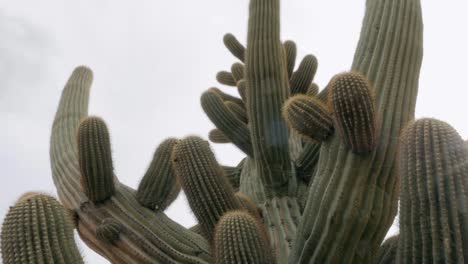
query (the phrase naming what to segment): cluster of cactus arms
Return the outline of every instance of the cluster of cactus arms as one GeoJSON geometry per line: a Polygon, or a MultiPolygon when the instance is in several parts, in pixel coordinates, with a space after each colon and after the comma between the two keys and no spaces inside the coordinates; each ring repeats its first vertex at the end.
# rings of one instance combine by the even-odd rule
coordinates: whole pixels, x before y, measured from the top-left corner
{"type": "Polygon", "coordinates": [[[253,264],[279,263],[468,263],[468,153],[460,136],[446,123],[433,119],[413,120],[422,58],[423,29],[420,0],[368,0],[360,38],[351,68],[337,75],[321,90],[313,81],[318,63],[313,55],[306,55],[296,68],[296,43],[280,40],[280,0],[250,0],[247,45],[243,45],[231,33],[224,36],[224,44],[237,59],[229,71],[217,73],[219,83],[238,88],[239,98],[212,87],[201,95],[201,106],[215,126],[208,138],[215,143],[232,143],[247,156],[235,167],[219,165],[207,141],[195,136],[182,139],[169,138],[160,144],[147,171],[136,190],[122,184],[114,174],[108,130],[102,118],[87,116],[88,99],[92,78],[92,72],[84,66],[75,69],[64,89],[52,130],[50,155],[54,180],[63,209],[53,198],[38,194],[23,197],[10,209],[2,228],[2,252],[4,263],[82,263],[70,232],[73,223],[86,244],[113,263],[244,263],[253,264]],[[186,229],[163,213],[183,189],[199,224],[186,229]],[[397,213],[400,200],[400,234],[383,241],[397,213]]]}

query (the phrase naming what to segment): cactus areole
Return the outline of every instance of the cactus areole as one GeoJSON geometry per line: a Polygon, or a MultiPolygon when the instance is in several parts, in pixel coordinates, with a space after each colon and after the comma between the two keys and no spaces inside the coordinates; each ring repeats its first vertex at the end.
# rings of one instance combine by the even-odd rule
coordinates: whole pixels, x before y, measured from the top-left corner
{"type": "MultiPolygon", "coordinates": [[[[75,69],[64,88],[52,130],[50,153],[54,181],[63,206],[74,215],[75,227],[86,244],[113,263],[290,263],[468,263],[468,205],[468,168],[463,143],[450,128],[439,121],[422,121],[410,127],[406,135],[403,153],[398,152],[401,135],[414,116],[422,54],[423,28],[420,0],[367,0],[362,29],[352,65],[338,74],[322,89],[313,81],[318,65],[316,57],[308,54],[296,64],[297,48],[293,41],[280,39],[280,0],[250,0],[247,41],[245,45],[229,32],[224,37],[224,44],[234,57],[231,69],[220,71],[215,78],[222,84],[236,88],[240,96],[232,96],[213,86],[201,95],[201,106],[214,125],[208,138],[215,143],[232,143],[246,155],[237,166],[220,166],[207,141],[197,136],[165,139],[156,150],[152,161],[138,188],[133,189],[121,183],[114,173],[108,129],[102,118],[87,116],[88,100],[93,74],[89,68],[82,66],[75,69]],[[164,211],[183,189],[199,225],[186,229],[165,215],[164,211]],[[400,197],[403,217],[401,234],[384,243],[385,236],[395,218],[400,197]]],[[[12,238],[5,239],[2,232],[2,249],[20,256],[27,246],[21,246],[12,238]]],[[[10,256],[5,263],[30,263],[10,256]]],[[[37,254],[48,254],[45,249],[37,254]]]]}

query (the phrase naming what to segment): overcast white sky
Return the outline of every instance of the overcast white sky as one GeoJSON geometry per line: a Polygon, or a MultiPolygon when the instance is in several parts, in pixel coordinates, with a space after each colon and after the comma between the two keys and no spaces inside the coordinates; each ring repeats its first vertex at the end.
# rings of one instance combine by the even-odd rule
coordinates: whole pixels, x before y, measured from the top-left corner
{"type": "MultiPolygon", "coordinates": [[[[170,136],[181,137],[191,134],[202,135],[205,139],[212,126],[200,107],[199,98],[204,89],[217,85],[215,78],[217,71],[228,70],[235,60],[225,49],[222,43],[223,33],[232,32],[244,42],[246,35],[248,0],[199,0],[149,1],[84,0],[78,1],[47,0],[42,1],[0,0],[0,121],[7,124],[0,131],[0,160],[3,182],[0,186],[0,220],[4,217],[8,208],[21,193],[30,190],[40,190],[55,194],[49,163],[49,137],[51,125],[63,86],[75,66],[84,64],[93,68],[95,79],[91,95],[90,113],[104,117],[111,132],[115,170],[121,181],[135,188],[147,167],[157,143],[170,136]]],[[[417,117],[435,117],[451,123],[464,138],[468,138],[467,103],[468,19],[468,2],[464,0],[430,1],[422,1],[425,24],[425,52],[417,108],[417,117]]],[[[322,88],[334,74],[349,69],[358,38],[364,10],[364,0],[288,0],[282,2],[282,38],[296,40],[300,57],[309,53],[315,54],[320,62],[316,80],[322,88]]],[[[167,214],[188,227],[194,223],[193,217],[183,199],[178,199],[167,214]]],[[[235,165],[243,156],[232,146],[215,145],[214,149],[220,162],[227,165],[235,165]]],[[[109,263],[81,244],[87,263],[109,263]]]]}

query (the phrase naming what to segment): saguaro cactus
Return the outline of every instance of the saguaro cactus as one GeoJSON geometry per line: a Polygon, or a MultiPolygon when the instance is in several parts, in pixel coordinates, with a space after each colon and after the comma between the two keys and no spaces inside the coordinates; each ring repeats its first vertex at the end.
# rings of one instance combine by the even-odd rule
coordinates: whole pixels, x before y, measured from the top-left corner
{"type": "Polygon", "coordinates": [[[12,206],[4,220],[1,234],[3,264],[53,263],[67,264],[70,263],[83,263],[82,258],[74,242],[73,233],[72,215],[68,213],[55,198],[41,193],[26,193],[18,199],[14,206],[12,206]]]}
{"type": "MultiPolygon", "coordinates": [[[[435,221],[441,220],[441,233],[429,238],[423,228],[436,232],[416,217],[420,209],[409,192],[402,192],[402,221],[410,217],[415,231],[408,235],[403,227],[399,238],[380,246],[397,212],[400,184],[397,163],[397,150],[402,129],[413,119],[422,54],[422,20],[420,0],[367,0],[361,36],[351,68],[338,75],[321,91],[313,81],[319,63],[313,55],[306,55],[296,68],[296,45],[292,40],[282,41],[280,37],[280,0],[250,0],[247,42],[246,47],[233,34],[225,34],[224,41],[226,47],[238,60],[231,67],[231,71],[221,71],[216,78],[220,83],[237,88],[240,97],[230,95],[212,87],[201,96],[202,108],[216,127],[209,133],[209,139],[217,143],[232,143],[247,155],[236,167],[219,165],[207,142],[194,135],[181,140],[167,139],[157,148],[152,162],[137,191],[121,183],[113,172],[108,130],[102,119],[87,116],[88,97],[92,79],[91,69],[79,66],[73,73],[65,86],[52,129],[50,156],[54,181],[62,204],[74,214],[76,227],[81,237],[90,247],[114,263],[359,263],[392,262],[396,258],[406,263],[432,262],[432,256],[445,256],[436,260],[466,261],[466,210],[466,177],[457,178],[456,192],[447,192],[447,198],[454,199],[453,193],[461,200],[457,205],[463,217],[456,218],[456,209],[430,200],[424,205],[442,216],[449,215],[458,222],[437,216],[435,221]],[[185,192],[199,223],[188,230],[167,217],[163,211],[179,193],[181,187],[185,192]]],[[[411,166],[436,166],[440,160],[467,162],[450,131],[442,130],[447,136],[433,160],[410,156],[406,161],[417,163],[411,166]],[[456,152],[451,149],[450,144],[457,144],[456,152]]],[[[419,188],[422,193],[431,194],[432,190],[423,188],[412,178],[415,170],[409,169],[401,189],[419,188]]],[[[427,136],[424,132],[416,132],[416,141],[427,136]]],[[[403,150],[399,157],[411,152],[403,150]]]]}

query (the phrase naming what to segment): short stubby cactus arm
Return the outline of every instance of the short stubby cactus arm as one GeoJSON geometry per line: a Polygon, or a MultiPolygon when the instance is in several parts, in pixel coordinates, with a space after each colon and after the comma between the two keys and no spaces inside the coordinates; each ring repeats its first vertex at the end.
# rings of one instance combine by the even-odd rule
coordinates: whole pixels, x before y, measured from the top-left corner
{"type": "Polygon", "coordinates": [[[267,195],[288,195],[288,184],[292,174],[288,140],[289,135],[287,126],[282,118],[281,111],[282,104],[289,96],[290,92],[288,80],[284,48],[280,40],[280,0],[253,0],[250,1],[246,58],[245,58],[247,93],[247,109],[250,123],[251,137],[253,149],[253,156],[258,174],[264,183],[267,195]]]}
{"type": "Polygon", "coordinates": [[[359,72],[368,78],[375,90],[377,119],[376,123],[377,131],[376,146],[373,151],[364,155],[355,154],[345,146],[338,133],[327,141],[322,143],[318,167],[311,186],[307,203],[289,263],[371,263],[381,243],[397,212],[399,181],[395,163],[398,140],[402,128],[413,118],[422,56],[422,22],[420,0],[368,0],[366,4],[366,13],[360,38],[351,71],[359,72]]]}
{"type": "Polygon", "coordinates": [[[68,81],[63,92],[57,113],[53,124],[50,151],[52,171],[54,180],[60,199],[66,208],[74,211],[76,215],[78,231],[81,237],[88,245],[114,263],[212,263],[210,246],[204,238],[188,230],[171,220],[162,212],[155,212],[141,205],[135,198],[135,191],[122,184],[114,177],[115,190],[105,195],[105,199],[95,203],[86,196],[80,183],[81,175],[78,155],[77,134],[80,121],[87,116],[88,99],[92,80],[92,73],[87,67],[77,67],[68,81]],[[117,241],[107,244],[101,242],[96,235],[96,231],[103,221],[111,217],[122,226],[117,241]]]}

